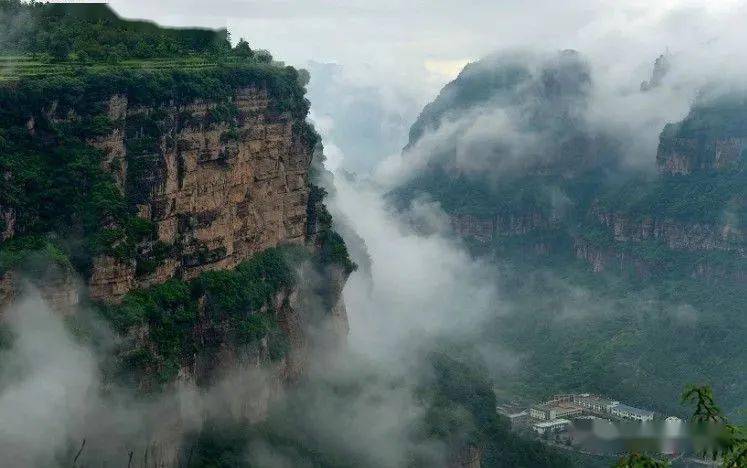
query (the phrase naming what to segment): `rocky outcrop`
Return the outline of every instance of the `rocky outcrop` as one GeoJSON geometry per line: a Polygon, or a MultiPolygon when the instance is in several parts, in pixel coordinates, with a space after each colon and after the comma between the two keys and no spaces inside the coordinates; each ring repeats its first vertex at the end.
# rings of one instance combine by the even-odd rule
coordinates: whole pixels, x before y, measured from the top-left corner
{"type": "Polygon", "coordinates": [[[661,55],[655,60],[650,80],[642,82],[640,88],[643,93],[659,87],[662,83],[669,71],[671,67],[668,53],[661,55]]]}
{"type": "Polygon", "coordinates": [[[278,322],[289,339],[289,351],[284,361],[284,378],[293,381],[303,375],[310,365],[310,356],[322,360],[329,356],[337,356],[341,346],[345,345],[349,330],[349,323],[342,293],[348,275],[338,268],[333,266],[324,273],[322,289],[307,284],[301,288],[289,291],[284,300],[277,302],[275,309],[278,313],[278,322]]]}
{"type": "Polygon", "coordinates": [[[696,172],[737,170],[741,169],[741,161],[744,151],[747,147],[747,138],[727,137],[702,139],[698,138],[676,137],[668,138],[662,137],[656,159],[658,168],[661,173],[672,175],[688,175],[696,172]]]}
{"type": "Polygon", "coordinates": [[[135,267],[134,262],[123,262],[111,257],[103,256],[94,259],[92,271],[92,275],[89,281],[89,293],[93,299],[104,299],[115,301],[122,297],[135,287],[135,267]]]}
{"type": "Polygon", "coordinates": [[[16,287],[15,288],[16,282],[13,272],[9,271],[1,275],[0,276],[0,312],[15,299],[16,287]]]}
{"type": "Polygon", "coordinates": [[[609,271],[624,272],[633,270],[638,277],[646,277],[650,275],[650,266],[644,261],[635,255],[621,249],[617,249],[613,246],[609,247],[601,247],[581,237],[576,237],[573,241],[573,246],[575,257],[588,263],[593,272],[598,273],[609,271]]]}
{"type": "Polygon", "coordinates": [[[80,301],[80,294],[81,286],[76,280],[76,276],[67,268],[52,264],[44,271],[35,273],[35,278],[25,274],[9,270],[0,276],[0,316],[4,307],[11,304],[15,298],[24,293],[27,287],[35,288],[47,304],[55,311],[66,316],[74,313],[80,301]]]}
{"type": "Polygon", "coordinates": [[[493,240],[495,236],[495,219],[491,217],[481,217],[469,215],[461,215],[457,214],[450,217],[451,227],[455,234],[462,238],[469,238],[474,239],[483,243],[487,243],[493,240]]]}
{"type": "Polygon", "coordinates": [[[694,156],[697,150],[697,143],[694,139],[678,138],[673,138],[665,145],[660,143],[657,153],[656,162],[659,172],[672,175],[687,175],[692,173],[696,165],[694,156]]]}
{"type": "Polygon", "coordinates": [[[494,216],[483,217],[479,216],[455,214],[450,217],[451,227],[456,234],[464,238],[472,238],[483,243],[487,243],[498,237],[519,236],[551,227],[553,222],[542,213],[538,211],[527,211],[529,212],[506,213],[499,213],[494,216]]]}
{"type": "Polygon", "coordinates": [[[546,229],[550,227],[552,223],[544,213],[537,211],[529,211],[527,212],[517,213],[497,214],[495,223],[496,231],[499,236],[507,236],[524,235],[537,230],[546,229]]]}
{"type": "Polygon", "coordinates": [[[745,117],[747,113],[744,97],[740,94],[728,94],[717,97],[712,96],[700,98],[691,109],[688,115],[680,122],[667,124],[660,135],[656,161],[660,172],[669,175],[687,175],[702,172],[736,172],[744,170],[744,158],[747,147],[747,127],[745,117]]]}
{"type": "Polygon", "coordinates": [[[5,209],[0,205],[0,243],[13,237],[15,232],[16,216],[15,212],[11,209],[5,209]]]}
{"type": "MultiPolygon", "coordinates": [[[[574,254],[576,258],[587,263],[594,273],[613,272],[633,275],[638,278],[650,278],[658,268],[667,267],[655,258],[645,258],[627,244],[615,244],[605,247],[601,246],[582,238],[578,237],[573,240],[574,254]]],[[[713,257],[706,255],[699,255],[687,261],[682,261],[678,268],[677,274],[714,284],[719,284],[725,281],[730,283],[747,284],[747,263],[738,259],[724,262],[723,258],[713,257]]]]}
{"type": "Polygon", "coordinates": [[[480,468],[482,459],[484,454],[484,448],[475,445],[469,444],[461,449],[449,466],[451,468],[480,468]]]}
{"type": "Polygon", "coordinates": [[[603,211],[595,208],[593,213],[601,224],[611,231],[616,242],[638,242],[650,240],[662,241],[669,248],[675,250],[700,251],[710,251],[715,250],[735,252],[741,255],[745,254],[745,234],[742,229],[727,223],[720,225],[705,223],[679,221],[672,218],[660,218],[649,215],[635,217],[627,214],[603,211]]]}
{"type": "MultiPolygon", "coordinates": [[[[309,191],[307,180],[312,151],[302,139],[301,130],[304,124],[290,116],[272,111],[267,93],[259,88],[236,89],[233,102],[236,112],[235,124],[214,121],[216,103],[198,101],[183,107],[172,106],[159,110],[163,132],[153,153],[132,155],[128,151],[144,131],[138,122],[146,118],[153,118],[154,109],[128,107],[126,96],[114,96],[108,102],[108,116],[117,124],[111,133],[92,142],[106,153],[105,164],[130,199],[135,201],[140,217],[152,221],[156,226],[158,246],[169,251],[153,271],[139,273],[133,262],[123,262],[109,257],[96,259],[89,285],[90,296],[96,300],[116,301],[133,288],[147,286],[177,276],[188,280],[207,270],[232,268],[258,251],[284,243],[303,243],[305,234],[306,208],[309,191]]],[[[139,248],[147,254],[152,245],[144,245],[139,248]]]]}
{"type": "Polygon", "coordinates": [[[707,260],[702,260],[695,265],[691,274],[691,277],[701,280],[725,280],[740,284],[747,284],[747,265],[743,264],[731,265],[727,266],[720,264],[716,264],[707,260]]]}

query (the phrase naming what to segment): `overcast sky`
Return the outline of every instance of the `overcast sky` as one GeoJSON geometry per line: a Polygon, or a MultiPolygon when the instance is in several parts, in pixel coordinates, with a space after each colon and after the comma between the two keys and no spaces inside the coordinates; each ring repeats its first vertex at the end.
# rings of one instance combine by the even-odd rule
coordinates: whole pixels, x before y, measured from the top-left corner
{"type": "Polygon", "coordinates": [[[256,47],[268,49],[279,59],[301,66],[310,60],[339,63],[377,84],[409,87],[427,99],[456,74],[464,63],[496,50],[511,48],[577,49],[592,55],[605,56],[612,62],[623,60],[634,51],[636,56],[649,62],[665,49],[704,44],[732,31],[742,31],[745,17],[744,1],[728,0],[454,0],[210,0],[110,0],[115,9],[126,17],[151,19],[166,25],[228,27],[236,40],[242,36],[256,47]]]}
{"type": "Polygon", "coordinates": [[[636,135],[637,147],[630,152],[644,165],[652,169],[658,133],[664,123],[680,120],[686,113],[697,90],[715,83],[741,87],[747,82],[747,28],[747,0],[302,0],[110,0],[110,4],[124,17],[150,19],[164,25],[229,28],[235,41],[243,37],[255,48],[270,50],[276,59],[304,68],[311,61],[340,64],[343,76],[312,78],[312,118],[323,134],[328,160],[360,174],[357,161],[362,158],[371,163],[397,154],[407,142],[408,129],[417,114],[466,63],[498,51],[553,52],[563,49],[576,49],[591,64],[595,98],[590,108],[591,120],[636,135]],[[668,49],[673,63],[666,88],[653,99],[641,99],[637,95],[641,82],[650,78],[653,61],[668,49]],[[351,114],[369,120],[367,128],[388,125],[373,119],[401,122],[395,131],[380,132],[377,139],[364,138],[343,124],[350,121],[351,114]],[[349,103],[362,99],[364,93],[375,98],[377,108],[351,107],[349,103]],[[333,98],[313,94],[321,80],[326,80],[333,98]],[[359,138],[360,144],[345,147],[343,140],[354,141],[359,138]],[[372,151],[356,151],[363,145],[375,147],[372,151]],[[370,153],[378,151],[382,154],[374,158],[370,153]]]}

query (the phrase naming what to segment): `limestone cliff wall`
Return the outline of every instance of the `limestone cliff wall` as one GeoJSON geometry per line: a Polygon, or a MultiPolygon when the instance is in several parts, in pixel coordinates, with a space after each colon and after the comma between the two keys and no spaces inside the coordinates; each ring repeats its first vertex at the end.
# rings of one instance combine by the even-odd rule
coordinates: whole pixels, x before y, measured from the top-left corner
{"type": "Polygon", "coordinates": [[[575,257],[588,263],[593,272],[598,273],[609,271],[623,272],[631,269],[640,277],[646,277],[650,275],[650,265],[632,253],[619,249],[614,246],[602,247],[588,241],[580,237],[573,238],[573,247],[575,257]]]}
{"type": "Polygon", "coordinates": [[[743,230],[736,226],[729,223],[718,224],[695,222],[685,222],[669,218],[656,217],[649,215],[634,217],[622,213],[608,212],[600,210],[593,210],[594,214],[600,223],[612,232],[616,242],[639,242],[649,240],[663,241],[670,249],[676,250],[699,251],[709,251],[716,250],[733,252],[743,255],[745,251],[745,234],[743,230]]]}
{"type": "Polygon", "coordinates": [[[454,456],[452,461],[449,464],[449,468],[480,468],[482,465],[482,459],[484,455],[484,448],[476,445],[469,444],[464,447],[454,456]]]}
{"type": "Polygon", "coordinates": [[[7,240],[13,237],[15,230],[16,216],[15,212],[11,209],[6,209],[0,206],[0,242],[7,240]]]}
{"type": "Polygon", "coordinates": [[[641,244],[661,246],[674,252],[682,252],[684,274],[701,279],[726,278],[742,282],[747,274],[742,261],[747,253],[745,246],[747,236],[742,228],[726,219],[721,223],[687,222],[668,217],[660,217],[652,215],[635,215],[605,210],[594,204],[588,212],[590,219],[599,224],[609,235],[609,243],[604,245],[584,239],[583,230],[578,233],[564,225],[561,220],[549,219],[541,213],[533,211],[491,216],[480,216],[452,214],[450,220],[452,229],[459,237],[473,239],[484,244],[488,244],[503,237],[526,238],[527,242],[518,244],[513,247],[537,255],[547,255],[551,252],[565,251],[570,247],[573,256],[586,262],[594,272],[613,271],[633,272],[641,277],[649,276],[658,266],[654,260],[647,260],[645,253],[639,248],[641,244]],[[558,239],[531,238],[531,234],[554,228],[563,228],[570,239],[570,246],[565,243],[557,244],[558,239]],[[721,253],[728,255],[734,262],[717,261],[712,255],[721,253]]]}
{"type": "Polygon", "coordinates": [[[662,137],[657,154],[656,160],[658,169],[662,173],[672,175],[687,175],[701,171],[712,171],[737,170],[742,169],[741,162],[743,153],[747,147],[747,138],[731,137],[713,137],[705,139],[677,137],[668,138],[662,137]]]}
{"type": "Polygon", "coordinates": [[[21,274],[14,271],[8,271],[0,275],[0,314],[4,307],[10,305],[17,296],[22,294],[26,287],[34,287],[53,310],[63,315],[72,315],[80,301],[81,285],[74,274],[68,269],[52,264],[45,271],[37,272],[33,286],[29,280],[29,273],[21,274]]]}
{"type": "MultiPolygon", "coordinates": [[[[160,247],[160,257],[154,260],[155,268],[140,269],[135,260],[122,261],[105,255],[94,259],[87,286],[89,296],[95,300],[116,302],[134,288],[145,287],[178,277],[188,280],[207,270],[232,268],[258,251],[284,243],[303,243],[305,239],[306,209],[309,191],[308,173],[312,157],[312,147],[303,139],[304,122],[288,113],[278,113],[264,88],[247,87],[235,90],[230,106],[233,110],[232,118],[221,121],[214,118],[218,108],[227,104],[200,100],[184,106],[168,105],[156,109],[129,105],[127,96],[115,95],[104,102],[109,118],[114,124],[110,134],[92,139],[90,143],[104,151],[104,167],[113,174],[118,185],[129,201],[135,205],[140,217],[154,223],[158,239],[137,246],[140,256],[153,257],[153,250],[160,247]],[[151,152],[133,154],[131,149],[148,130],[146,121],[155,119],[157,114],[161,134],[151,152]]],[[[7,240],[14,235],[16,213],[0,206],[0,240],[7,240]]],[[[0,277],[0,304],[12,300],[16,276],[8,274],[0,277]]],[[[51,294],[56,298],[77,299],[77,291],[61,290],[51,294]]],[[[67,309],[75,304],[60,304],[67,309]]],[[[35,130],[32,121],[28,131],[35,130]]]]}
{"type": "MultiPolygon", "coordinates": [[[[154,228],[151,238],[136,245],[136,257],[129,260],[103,255],[94,258],[88,275],[54,263],[33,282],[44,298],[60,313],[72,313],[85,295],[96,301],[116,303],[128,292],[177,278],[188,281],[206,271],[231,269],[261,251],[285,243],[317,245],[315,230],[320,229],[318,220],[306,218],[319,210],[309,210],[309,175],[314,147],[304,115],[277,110],[283,107],[261,87],[243,87],[235,89],[230,99],[217,102],[197,100],[185,105],[163,104],[155,108],[131,105],[126,95],[113,95],[101,102],[111,124],[104,135],[89,139],[89,143],[103,151],[102,167],[111,173],[129,205],[154,228]]],[[[274,366],[278,372],[270,373],[279,383],[298,379],[307,367],[310,353],[309,328],[319,326],[319,316],[324,317],[325,342],[342,343],[348,332],[347,317],[341,293],[348,274],[329,264],[325,271],[314,273],[319,283],[314,291],[303,291],[303,285],[281,291],[261,312],[273,316],[289,340],[289,348],[279,362],[272,361],[266,338],[248,354],[225,344],[217,352],[185,357],[179,363],[178,380],[200,381],[235,366],[274,366]],[[320,295],[323,289],[324,299],[310,307],[305,296],[320,295]]],[[[23,291],[24,276],[10,270],[0,275],[0,307],[8,304],[23,291]]],[[[205,326],[197,325],[190,333],[206,343],[230,343],[225,336],[213,336],[217,329],[205,318],[205,326]]],[[[126,331],[128,343],[156,351],[147,326],[126,331]]],[[[15,213],[0,207],[0,234],[4,240],[14,235],[15,213]]],[[[57,115],[54,106],[46,111],[51,119],[64,122],[75,118],[74,114],[57,115]]],[[[35,121],[26,126],[31,133],[35,131],[35,121]]],[[[267,398],[261,397],[258,404],[266,404],[267,398]]]]}
{"type": "MultiPolygon", "coordinates": [[[[128,106],[127,96],[113,96],[108,103],[109,117],[118,124],[109,135],[96,139],[92,143],[106,152],[106,167],[114,173],[118,183],[136,203],[139,215],[155,223],[158,241],[169,248],[169,253],[153,272],[137,272],[135,262],[122,262],[110,257],[96,258],[88,287],[91,297],[97,300],[116,301],[133,288],[147,286],[177,276],[189,280],[206,270],[232,268],[258,251],[283,243],[302,243],[304,239],[308,193],[308,173],[313,151],[302,139],[301,130],[303,122],[273,111],[266,92],[257,88],[236,89],[233,103],[237,112],[234,123],[213,123],[210,118],[217,103],[197,101],[187,106],[171,106],[158,110],[163,127],[157,149],[149,154],[128,155],[128,148],[144,129],[138,128],[137,119],[150,116],[157,110],[128,106]],[[135,180],[129,165],[146,165],[152,169],[135,180]]],[[[139,250],[147,252],[151,245],[141,245],[139,250]]]]}
{"type": "Polygon", "coordinates": [[[500,213],[493,216],[481,216],[458,214],[451,215],[450,220],[453,231],[461,237],[470,238],[486,243],[498,237],[524,235],[531,232],[549,228],[554,223],[547,216],[538,211],[526,211],[528,212],[500,213]]]}
{"type": "Polygon", "coordinates": [[[14,276],[13,272],[6,272],[0,276],[0,311],[1,311],[14,300],[16,292],[15,290],[17,281],[14,276]]]}

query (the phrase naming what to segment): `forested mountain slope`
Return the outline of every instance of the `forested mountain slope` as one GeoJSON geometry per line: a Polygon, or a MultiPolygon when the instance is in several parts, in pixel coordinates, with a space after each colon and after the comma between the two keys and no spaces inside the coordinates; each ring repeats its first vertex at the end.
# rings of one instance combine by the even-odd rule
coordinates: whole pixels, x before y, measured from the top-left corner
{"type": "Polygon", "coordinates": [[[501,271],[506,304],[497,305],[495,328],[487,333],[488,338],[507,345],[525,359],[511,382],[517,392],[535,394],[588,389],[611,395],[623,395],[649,407],[678,412],[677,395],[690,382],[711,382],[732,411],[746,403],[747,348],[744,312],[747,301],[744,224],[746,203],[744,166],[747,110],[742,92],[723,94],[703,91],[684,120],[663,127],[657,152],[652,148],[650,167],[656,162],[657,172],[634,169],[625,163],[626,138],[588,118],[594,78],[581,55],[568,51],[548,56],[496,55],[467,66],[418,117],[402,157],[412,168],[409,178],[390,195],[398,205],[424,194],[438,202],[449,215],[453,232],[467,240],[476,254],[490,256],[501,271]]]}
{"type": "MultiPolygon", "coordinates": [[[[0,302],[5,311],[37,290],[83,341],[102,353],[103,388],[122,388],[140,395],[167,392],[182,384],[209,385],[226,370],[242,365],[271,372],[275,386],[299,379],[307,365],[308,327],[321,317],[335,324],[326,339],[344,341],[348,322],[340,295],[348,274],[355,269],[323,203],[324,191],[312,183],[319,138],[306,119],[310,103],[304,98],[307,75],[254,51],[243,41],[232,48],[225,31],[163,29],[153,24],[123,21],[104,5],[58,5],[2,1],[0,9],[4,58],[0,79],[0,302]],[[310,293],[298,275],[302,265],[319,275],[319,282],[310,293]],[[111,327],[113,334],[105,339],[96,332],[98,320],[111,327]],[[311,308],[305,301],[306,292],[319,298],[311,308]]],[[[247,417],[260,418],[272,394],[247,392],[247,417]]],[[[158,441],[165,447],[164,460],[177,455],[178,431],[158,441]]],[[[7,333],[3,322],[2,350],[13,348],[16,337],[7,333]]],[[[101,444],[88,454],[95,458],[101,444]]]]}

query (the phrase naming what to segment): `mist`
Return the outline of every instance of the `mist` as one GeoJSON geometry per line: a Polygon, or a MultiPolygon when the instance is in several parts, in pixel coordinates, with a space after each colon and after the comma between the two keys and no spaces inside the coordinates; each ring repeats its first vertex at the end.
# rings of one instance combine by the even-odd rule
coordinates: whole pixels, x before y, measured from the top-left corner
{"type": "Polygon", "coordinates": [[[420,109],[420,100],[398,86],[385,82],[377,82],[373,65],[359,70],[350,70],[337,63],[320,63],[312,61],[305,65],[311,74],[308,97],[314,103],[311,118],[317,128],[327,136],[325,146],[326,166],[333,170],[340,168],[353,173],[368,174],[379,164],[382,158],[399,153],[411,125],[420,109]]]}
{"type": "Polygon", "coordinates": [[[23,299],[4,314],[11,331],[16,338],[11,349],[0,353],[0,413],[2,417],[0,428],[0,449],[9,460],[16,460],[23,465],[48,461],[69,442],[67,437],[81,408],[85,408],[91,395],[95,390],[98,376],[95,358],[91,352],[74,341],[60,319],[52,314],[49,308],[39,297],[38,293],[23,299]]]}
{"type": "MultiPolygon", "coordinates": [[[[429,353],[445,346],[468,347],[478,355],[494,380],[511,379],[531,362],[522,350],[516,350],[495,331],[499,317],[520,317],[525,328],[539,322],[548,328],[571,329],[592,317],[615,317],[615,304],[564,278],[540,272],[533,278],[553,293],[539,299],[558,311],[548,322],[507,297],[503,288],[507,273],[488,259],[474,256],[465,241],[456,238],[444,209],[428,198],[415,198],[401,211],[389,206],[387,194],[451,152],[450,168],[486,178],[499,187],[512,172],[543,162],[561,129],[553,125],[569,115],[589,133],[613,137],[623,167],[653,174],[659,134],[665,124],[685,118],[694,102],[740,89],[747,78],[744,23],[747,9],[743,2],[633,2],[543,1],[528,7],[524,2],[477,2],[469,8],[454,3],[354,2],[344,6],[317,1],[297,5],[287,2],[161,2],[125,1],[111,1],[126,16],[149,15],[163,24],[229,26],[235,34],[274,52],[279,59],[311,69],[311,118],[323,137],[328,169],[335,172],[328,205],[359,269],[350,276],[343,293],[351,330],[344,348],[321,342],[309,350],[307,376],[294,388],[281,388],[269,371],[252,366],[230,369],[208,389],[181,382],[162,395],[142,399],[130,389],[102,386],[104,352],[79,337],[32,289],[3,315],[14,339],[0,354],[0,452],[22,465],[68,464],[80,450],[80,463],[104,460],[125,464],[129,457],[149,456],[168,464],[185,463],[185,446],[211,422],[248,422],[261,428],[249,435],[240,457],[253,465],[273,467],[297,466],[311,448],[358,466],[402,467],[415,457],[441,467],[450,461],[452,447],[438,440],[423,440],[420,430],[429,408],[421,389],[434,379],[429,353]],[[468,64],[487,57],[488,65],[513,60],[526,64],[531,77],[520,89],[523,99],[512,101],[499,97],[446,115],[407,150],[410,126],[422,108],[468,64]],[[531,113],[544,66],[564,50],[575,50],[590,79],[577,100],[561,103],[554,124],[538,131],[521,120],[531,113]],[[666,57],[667,72],[653,81],[654,60],[666,57]],[[282,447],[268,433],[298,441],[282,447]]],[[[702,313],[685,302],[653,307],[644,296],[638,314],[624,323],[641,327],[659,313],[690,334],[702,313]]],[[[114,340],[114,333],[93,319],[97,341],[114,340]]],[[[569,202],[566,194],[552,192],[559,211],[569,202]]],[[[320,298],[306,298],[309,308],[320,298]]],[[[508,275],[521,273],[507,265],[508,275]]]]}
{"type": "Polygon", "coordinates": [[[477,332],[486,319],[496,313],[499,303],[494,271],[487,265],[471,257],[450,235],[448,220],[437,206],[423,202],[414,204],[410,212],[405,214],[390,212],[384,201],[382,189],[365,182],[353,182],[338,176],[335,180],[336,193],[331,202],[342,220],[346,220],[362,238],[371,258],[371,277],[354,274],[343,292],[350,312],[351,330],[349,342],[352,349],[374,357],[387,359],[398,358],[427,341],[444,335],[456,338],[465,338],[477,332]]]}
{"type": "Polygon", "coordinates": [[[161,394],[141,395],[133,388],[117,386],[105,378],[106,360],[118,339],[106,326],[82,309],[75,312],[77,326],[73,326],[73,316],[63,318],[58,311],[53,311],[34,287],[27,285],[22,296],[3,312],[4,323],[10,336],[9,345],[0,350],[0,408],[0,448],[6,460],[12,460],[16,466],[51,466],[72,464],[86,465],[104,462],[125,465],[130,461],[136,466],[145,466],[149,463],[167,466],[185,466],[188,462],[188,437],[200,431],[206,421],[259,421],[266,415],[268,403],[279,388],[270,371],[250,365],[228,369],[209,387],[199,387],[189,382],[178,382],[161,394]],[[73,334],[74,329],[84,330],[82,335],[73,334]],[[96,342],[104,343],[105,349],[95,346],[96,342]]]}

